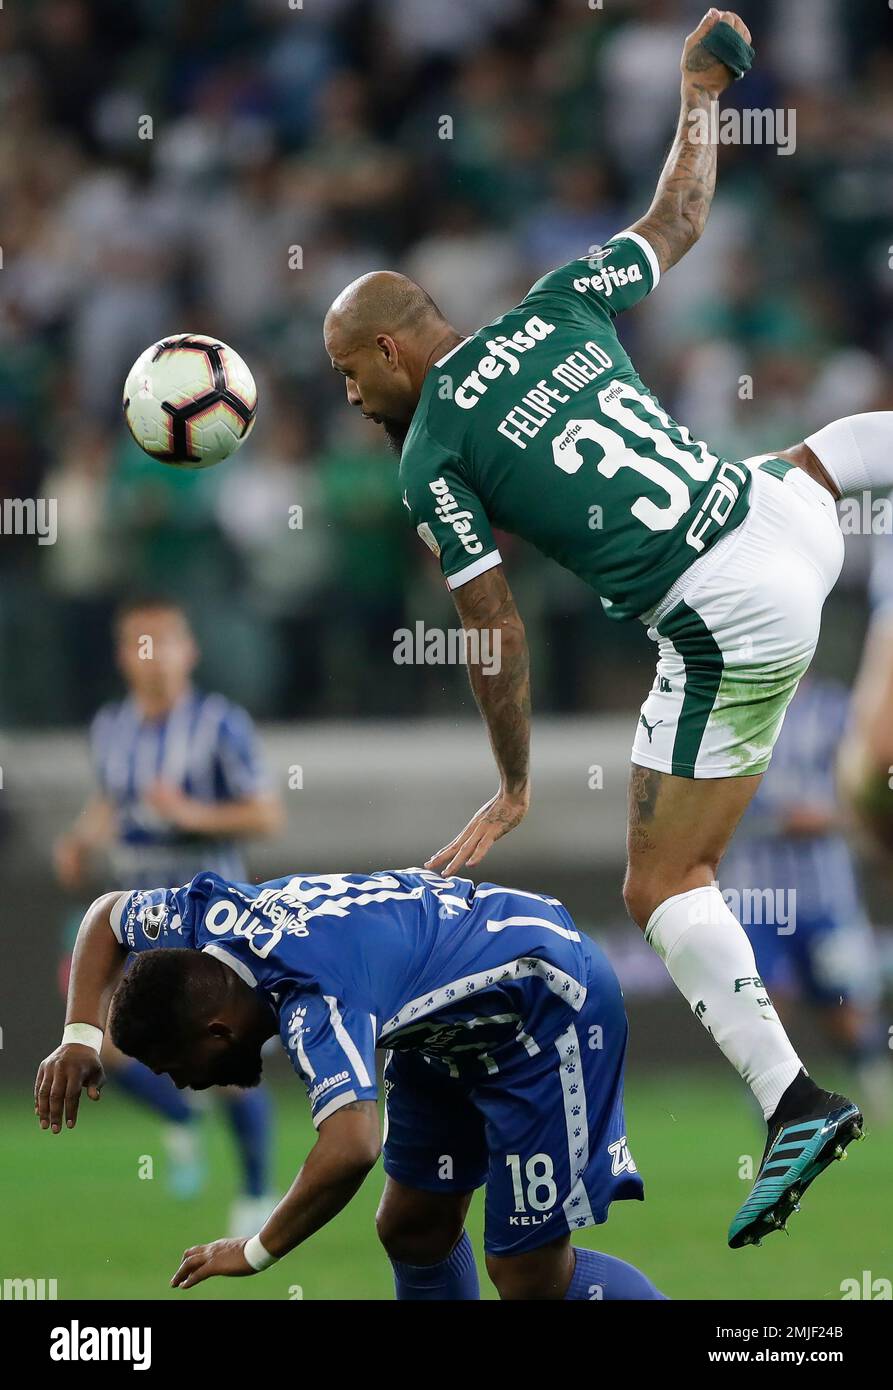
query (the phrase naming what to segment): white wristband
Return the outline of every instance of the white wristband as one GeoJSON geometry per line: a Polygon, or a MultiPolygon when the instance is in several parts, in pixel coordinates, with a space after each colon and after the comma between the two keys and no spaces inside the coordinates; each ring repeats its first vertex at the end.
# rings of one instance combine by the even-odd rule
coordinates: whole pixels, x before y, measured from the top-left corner
{"type": "Polygon", "coordinates": [[[93,1025],[81,1023],[72,1023],[65,1026],[62,1037],[61,1045],[75,1044],[89,1046],[99,1053],[101,1049],[104,1035],[103,1030],[93,1025]]]}
{"type": "Polygon", "coordinates": [[[263,1271],[277,1262],[280,1257],[275,1256],[268,1252],[262,1243],[259,1234],[248,1239],[242,1249],[247,1262],[257,1272],[263,1271]]]}

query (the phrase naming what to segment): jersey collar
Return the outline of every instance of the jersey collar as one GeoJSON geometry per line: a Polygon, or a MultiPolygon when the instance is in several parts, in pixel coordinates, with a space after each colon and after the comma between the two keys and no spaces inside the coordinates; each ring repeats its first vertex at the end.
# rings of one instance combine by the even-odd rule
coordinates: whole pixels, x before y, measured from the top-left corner
{"type": "Polygon", "coordinates": [[[445,363],[456,353],[470,341],[473,335],[465,336],[465,338],[446,354],[432,364],[435,367],[440,367],[445,363]]]}

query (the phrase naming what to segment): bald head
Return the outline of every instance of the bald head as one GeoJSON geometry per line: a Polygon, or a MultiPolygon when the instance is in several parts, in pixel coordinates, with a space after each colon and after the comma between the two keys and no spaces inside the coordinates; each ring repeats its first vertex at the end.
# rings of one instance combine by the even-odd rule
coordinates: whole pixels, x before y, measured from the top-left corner
{"type": "Polygon", "coordinates": [[[361,276],[349,284],[332,303],[325,318],[324,331],[326,346],[334,369],[346,378],[348,403],[361,408],[365,416],[383,425],[393,445],[400,446],[419,400],[424,379],[433,362],[460,341],[460,336],[447,322],[430,296],[416,283],[398,272],[378,271],[361,276]]]}
{"type": "Polygon", "coordinates": [[[382,332],[396,338],[431,326],[442,330],[447,326],[442,314],[430,296],[414,281],[400,273],[389,271],[376,271],[358,277],[337,296],[326,315],[324,330],[328,339],[330,328],[337,328],[341,337],[353,344],[368,342],[382,332]]]}

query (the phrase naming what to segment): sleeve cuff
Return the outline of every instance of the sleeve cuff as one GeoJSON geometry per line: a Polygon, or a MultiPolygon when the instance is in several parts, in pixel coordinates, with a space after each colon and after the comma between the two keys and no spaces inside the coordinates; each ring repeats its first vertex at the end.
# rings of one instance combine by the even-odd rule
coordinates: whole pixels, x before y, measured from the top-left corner
{"type": "Polygon", "coordinates": [[[459,571],[452,575],[445,576],[447,585],[451,591],[460,587],[479,575],[501,563],[501,555],[497,549],[488,554],[480,557],[459,571]]]}
{"type": "Polygon", "coordinates": [[[123,893],[118,897],[110,910],[109,917],[111,928],[119,944],[124,945],[123,939],[122,918],[125,905],[131,894],[129,891],[123,893]]]}
{"type": "Polygon", "coordinates": [[[347,1104],[356,1102],[358,1098],[355,1090],[351,1089],[333,1098],[312,1115],[314,1126],[318,1128],[325,1119],[347,1104]]]}
{"type": "Polygon", "coordinates": [[[633,231],[625,231],[610,239],[614,241],[624,239],[632,240],[642,251],[648,263],[652,278],[651,290],[653,291],[659,284],[661,272],[656,253],[649,241],[638,233],[633,231]]]}

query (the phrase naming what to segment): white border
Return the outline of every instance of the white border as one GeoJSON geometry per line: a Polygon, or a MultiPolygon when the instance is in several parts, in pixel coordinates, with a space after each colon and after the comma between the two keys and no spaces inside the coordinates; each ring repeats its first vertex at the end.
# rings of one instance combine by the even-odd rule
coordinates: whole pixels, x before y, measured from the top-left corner
{"type": "Polygon", "coordinates": [[[335,1097],[312,1116],[314,1126],[318,1128],[322,1121],[327,1118],[345,1105],[358,1101],[357,1093],[352,1088],[339,1097],[335,1097]]]}
{"type": "Polygon", "coordinates": [[[632,240],[644,253],[648,262],[652,276],[652,291],[659,285],[661,275],[660,266],[654,249],[650,242],[640,234],[634,231],[628,230],[617,234],[609,240],[614,241],[624,238],[632,240]]]}
{"type": "Polygon", "coordinates": [[[474,578],[501,563],[501,555],[497,549],[487,555],[481,557],[454,574],[450,576],[445,576],[447,585],[451,591],[460,587],[474,578]]]}
{"type": "Polygon", "coordinates": [[[126,902],[132,895],[132,890],[122,892],[110,909],[109,920],[111,928],[119,944],[123,945],[123,926],[122,921],[123,909],[126,902]]]}
{"type": "Polygon", "coordinates": [[[445,355],[435,361],[434,366],[439,367],[445,363],[456,353],[470,341],[472,334],[465,338],[445,355]]]}
{"type": "Polygon", "coordinates": [[[257,988],[258,982],[251,970],[223,947],[216,943],[210,943],[202,948],[203,953],[208,954],[222,963],[229,968],[247,984],[253,989],[257,988]]]}

